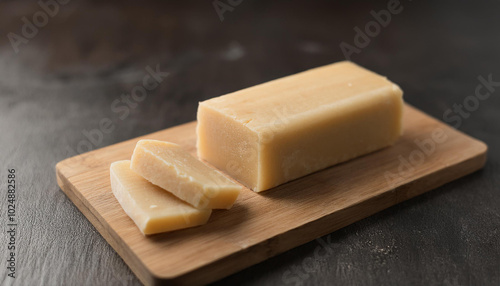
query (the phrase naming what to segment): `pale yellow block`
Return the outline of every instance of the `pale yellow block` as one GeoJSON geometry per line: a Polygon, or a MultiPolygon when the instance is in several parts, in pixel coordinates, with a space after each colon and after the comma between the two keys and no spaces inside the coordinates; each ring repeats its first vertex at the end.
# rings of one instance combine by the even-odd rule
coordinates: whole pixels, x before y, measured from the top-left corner
{"type": "Polygon", "coordinates": [[[173,143],[154,140],[140,140],[136,146],[132,158],[131,169],[154,184],[159,186],[183,200],[198,208],[205,209],[227,209],[231,208],[238,196],[242,188],[240,185],[232,181],[216,170],[206,165],[190,154],[179,146],[173,143]]]}
{"type": "Polygon", "coordinates": [[[344,161],[357,157],[393,144],[401,134],[403,102],[401,89],[386,78],[365,69],[353,63],[344,61],[296,74],[201,102],[198,109],[197,144],[198,156],[257,192],[265,190],[344,161]]]}
{"type": "Polygon", "coordinates": [[[200,210],[195,208],[162,189],[154,185],[131,170],[129,160],[113,162],[110,167],[110,172],[111,186],[113,193],[128,216],[132,219],[143,234],[148,235],[191,227],[205,224],[208,220],[211,214],[211,210],[200,210]]]}

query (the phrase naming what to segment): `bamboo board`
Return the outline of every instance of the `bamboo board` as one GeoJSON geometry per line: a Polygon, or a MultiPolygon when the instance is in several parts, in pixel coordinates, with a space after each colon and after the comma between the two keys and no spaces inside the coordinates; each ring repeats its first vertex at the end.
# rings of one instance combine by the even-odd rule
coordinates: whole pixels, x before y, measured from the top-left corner
{"type": "Polygon", "coordinates": [[[195,132],[196,122],[188,123],[79,155],[59,162],[56,167],[57,179],[60,187],[118,253],[145,285],[172,284],[192,285],[211,282],[255,264],[275,255],[329,233],[398,203],[418,195],[482,168],[486,160],[487,145],[464,134],[434,119],[406,104],[404,118],[404,134],[397,143],[393,146],[318,172],[258,194],[245,188],[232,209],[214,211],[208,223],[203,226],[148,237],[144,237],[122,209],[111,192],[109,177],[109,167],[112,162],[130,158],[137,141],[146,138],[175,142],[194,154],[196,138],[195,132]]]}

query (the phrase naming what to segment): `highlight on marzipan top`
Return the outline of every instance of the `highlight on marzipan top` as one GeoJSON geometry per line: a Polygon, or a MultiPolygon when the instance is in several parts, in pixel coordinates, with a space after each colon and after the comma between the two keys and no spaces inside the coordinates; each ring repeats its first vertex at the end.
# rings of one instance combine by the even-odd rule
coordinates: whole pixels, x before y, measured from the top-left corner
{"type": "Polygon", "coordinates": [[[313,69],[201,102],[198,109],[197,144],[198,156],[255,191],[260,192],[325,168],[394,144],[402,132],[402,115],[403,109],[402,90],[386,78],[348,61],[345,61],[313,69]]]}

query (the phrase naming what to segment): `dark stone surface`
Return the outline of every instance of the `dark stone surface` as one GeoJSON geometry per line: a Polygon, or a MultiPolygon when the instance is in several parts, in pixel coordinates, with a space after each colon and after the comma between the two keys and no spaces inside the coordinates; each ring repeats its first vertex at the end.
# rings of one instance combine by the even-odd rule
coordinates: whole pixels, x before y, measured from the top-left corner
{"type": "MultiPolygon", "coordinates": [[[[0,179],[3,197],[0,207],[1,219],[1,282],[5,285],[134,285],[140,284],[120,258],[56,185],[54,163],[85,149],[85,132],[98,128],[101,119],[110,118],[116,129],[91,146],[94,149],[193,120],[199,101],[304,70],[344,59],[340,46],[342,42],[353,45],[356,26],[362,28],[374,18],[369,11],[387,9],[387,1],[340,2],[326,1],[244,1],[220,21],[211,1],[72,1],[59,7],[59,11],[31,38],[19,45],[16,54],[8,38],[9,32],[22,36],[23,17],[30,19],[42,8],[34,1],[1,1],[0,9],[0,179]],[[17,279],[7,277],[6,193],[8,168],[15,168],[17,175],[17,279]],[[148,66],[157,67],[170,75],[142,101],[120,112],[112,108],[113,102],[142,84],[148,66]]],[[[449,118],[462,131],[487,143],[490,149],[486,167],[482,170],[333,233],[221,280],[217,284],[273,285],[277,284],[338,285],[500,285],[500,150],[500,86],[487,99],[478,101],[478,108],[460,117],[462,122],[449,118]]],[[[440,119],[454,104],[471,103],[481,75],[500,82],[500,32],[499,1],[408,1],[401,1],[402,9],[352,60],[384,75],[401,85],[407,102],[440,119]]]]}

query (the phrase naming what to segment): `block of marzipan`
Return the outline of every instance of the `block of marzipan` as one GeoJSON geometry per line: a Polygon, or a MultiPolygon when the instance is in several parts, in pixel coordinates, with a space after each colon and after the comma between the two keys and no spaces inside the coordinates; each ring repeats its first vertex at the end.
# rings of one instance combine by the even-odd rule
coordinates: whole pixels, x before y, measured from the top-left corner
{"type": "Polygon", "coordinates": [[[143,234],[148,235],[191,227],[205,224],[208,220],[211,214],[211,210],[203,210],[197,209],[181,200],[157,186],[154,185],[131,170],[129,160],[113,162],[110,167],[111,190],[126,213],[132,219],[143,234]]]}
{"type": "Polygon", "coordinates": [[[197,142],[198,156],[255,191],[263,191],[333,165],[393,144],[402,133],[402,113],[403,107],[402,90],[386,78],[350,62],[345,61],[313,69],[201,102],[198,109],[197,142]]]}
{"type": "Polygon", "coordinates": [[[157,185],[197,208],[204,209],[227,209],[231,208],[238,196],[242,188],[240,185],[232,181],[216,170],[206,165],[190,154],[178,145],[173,143],[154,140],[140,140],[137,144],[134,150],[131,161],[131,169],[152,183],[157,185]]]}

